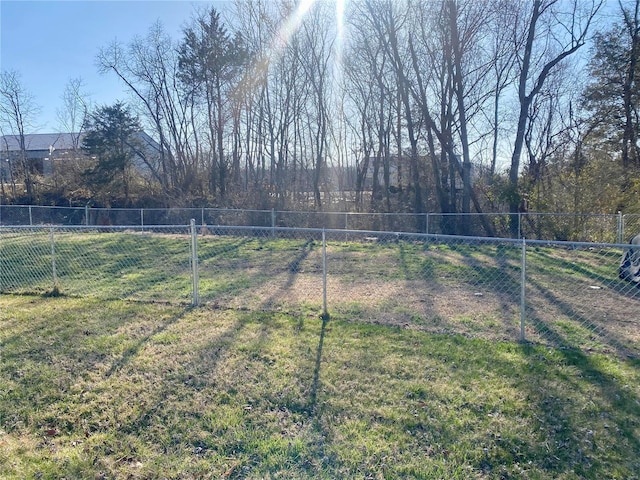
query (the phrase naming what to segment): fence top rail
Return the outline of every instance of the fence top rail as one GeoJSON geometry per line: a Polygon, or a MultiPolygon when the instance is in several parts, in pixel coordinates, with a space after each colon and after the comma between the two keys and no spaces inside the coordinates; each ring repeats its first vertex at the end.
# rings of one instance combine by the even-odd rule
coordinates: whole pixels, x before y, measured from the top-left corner
{"type": "MultiPolygon", "coordinates": [[[[344,215],[357,216],[377,215],[382,216],[408,216],[412,217],[421,216],[509,216],[513,215],[532,216],[608,217],[618,217],[622,212],[612,214],[600,213],[537,212],[454,212],[420,212],[416,213],[406,212],[359,212],[337,211],[307,211],[264,209],[244,209],[213,207],[169,207],[165,208],[157,207],[128,208],[118,207],[113,208],[85,206],[70,206],[22,205],[2,204],[0,208],[18,208],[84,210],[88,209],[98,211],[111,211],[115,212],[130,211],[134,212],[145,211],[188,211],[243,212],[257,213],[308,214],[344,215]]],[[[630,213],[623,216],[640,215],[630,213]]]]}
{"type": "MultiPolygon", "coordinates": [[[[369,238],[391,238],[399,240],[430,241],[436,241],[510,244],[519,246],[524,245],[535,245],[547,247],[570,248],[594,248],[627,249],[632,247],[628,243],[579,242],[525,239],[519,239],[496,237],[466,236],[441,234],[432,234],[386,231],[309,228],[285,227],[209,225],[205,227],[211,232],[263,232],[296,233],[321,235],[323,232],[330,236],[369,238]]],[[[130,231],[139,232],[165,230],[182,230],[187,231],[191,228],[189,224],[178,224],[174,225],[155,225],[151,226],[129,225],[125,226],[115,225],[5,225],[0,225],[0,233],[11,231],[47,231],[51,230],[72,231],[118,231],[125,232],[130,231]]]]}
{"type": "MultiPolygon", "coordinates": [[[[611,214],[595,213],[581,213],[559,212],[556,213],[552,212],[522,212],[518,215],[527,216],[543,216],[566,217],[594,217],[615,218],[619,217],[620,213],[611,214]]],[[[515,215],[512,213],[504,213],[504,215],[515,215]]]]}
{"type": "Polygon", "coordinates": [[[627,249],[631,247],[630,243],[616,243],[594,242],[575,242],[565,241],[543,240],[528,240],[522,239],[521,242],[525,240],[527,245],[536,245],[550,247],[554,247],[565,248],[569,247],[578,248],[618,248],[627,249]]]}
{"type": "Polygon", "coordinates": [[[139,231],[161,230],[161,229],[168,230],[186,229],[190,228],[190,224],[158,225],[73,225],[46,224],[40,224],[36,225],[0,225],[0,231],[31,230],[70,230],[87,231],[104,230],[111,231],[115,230],[126,231],[139,231]]]}

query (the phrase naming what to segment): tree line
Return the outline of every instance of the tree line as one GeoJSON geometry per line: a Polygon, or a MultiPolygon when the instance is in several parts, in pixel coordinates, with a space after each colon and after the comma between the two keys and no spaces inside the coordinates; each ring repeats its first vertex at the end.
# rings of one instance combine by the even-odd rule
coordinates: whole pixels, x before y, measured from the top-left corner
{"type": "MultiPolygon", "coordinates": [[[[640,0],[621,0],[604,4],[601,0],[383,0],[296,2],[288,0],[239,0],[222,13],[212,6],[196,11],[178,39],[171,38],[159,22],[128,43],[115,41],[100,50],[96,59],[101,72],[118,77],[131,94],[127,102],[89,109],[76,79],[65,92],[63,114],[70,131],[80,125],[94,136],[82,146],[98,159],[95,166],[82,172],[92,195],[107,187],[114,201],[134,202],[130,188],[142,188],[163,205],[241,206],[258,208],[463,213],[503,211],[610,212],[636,209],[640,204],[640,146],[638,142],[638,59],[640,40],[640,0]],[[98,125],[115,108],[120,112],[110,120],[123,122],[128,130],[145,129],[160,145],[158,157],[146,159],[149,176],[144,181],[126,173],[131,163],[96,149],[98,125]]],[[[12,91],[3,72],[1,96],[4,122],[20,129],[20,120],[11,107],[12,91]]],[[[466,233],[462,224],[445,226],[449,232],[466,233]]]]}

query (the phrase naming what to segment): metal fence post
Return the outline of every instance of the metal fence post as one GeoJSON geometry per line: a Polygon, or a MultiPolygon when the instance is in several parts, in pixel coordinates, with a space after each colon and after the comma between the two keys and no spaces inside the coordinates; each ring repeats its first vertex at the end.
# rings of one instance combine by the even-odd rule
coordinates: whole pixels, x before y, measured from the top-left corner
{"type": "Polygon", "coordinates": [[[624,242],[624,219],[621,211],[618,211],[617,232],[617,238],[616,242],[620,244],[624,242]]]}
{"type": "Polygon", "coordinates": [[[525,324],[526,292],[526,241],[524,237],[522,238],[521,255],[521,281],[520,304],[520,341],[523,342],[525,341],[525,324]]]}
{"type": "Polygon", "coordinates": [[[195,306],[199,306],[199,270],[198,263],[197,240],[197,232],[195,219],[191,219],[190,223],[191,239],[191,255],[192,277],[193,282],[192,289],[192,296],[193,294],[192,305],[195,306]]]}
{"type": "Polygon", "coordinates": [[[88,226],[89,226],[89,210],[88,205],[85,205],[85,225],[88,226]]]}
{"type": "Polygon", "coordinates": [[[140,217],[141,231],[144,231],[144,210],[142,207],[140,210],[140,217]]]}
{"type": "Polygon", "coordinates": [[[326,321],[329,317],[327,307],[327,269],[326,246],[326,238],[325,231],[323,228],[322,233],[322,260],[323,282],[323,308],[322,319],[326,321]]]}
{"type": "MultiPolygon", "coordinates": [[[[3,244],[1,238],[0,239],[0,293],[3,293],[3,284],[4,274],[3,257],[4,259],[3,244]]],[[[4,234],[3,233],[2,228],[1,229],[2,225],[0,222],[0,235],[4,234]]],[[[0,209],[1,211],[1,207],[0,205],[0,209]]]]}
{"type": "Polygon", "coordinates": [[[53,285],[53,293],[57,292],[58,288],[58,282],[56,262],[56,257],[55,246],[53,226],[50,229],[50,234],[51,256],[52,269],[53,285]]]}
{"type": "Polygon", "coordinates": [[[33,226],[32,210],[32,206],[29,206],[28,210],[29,212],[29,225],[32,226],[33,226]]]}
{"type": "Polygon", "coordinates": [[[275,210],[273,207],[271,210],[271,220],[272,236],[275,236],[276,219],[276,215],[275,210]]]}

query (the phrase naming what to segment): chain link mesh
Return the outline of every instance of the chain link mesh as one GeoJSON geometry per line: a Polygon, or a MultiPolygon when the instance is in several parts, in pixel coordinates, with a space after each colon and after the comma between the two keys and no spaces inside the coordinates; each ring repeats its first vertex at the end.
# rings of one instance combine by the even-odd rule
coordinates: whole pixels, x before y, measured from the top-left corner
{"type": "Polygon", "coordinates": [[[220,226],[104,227],[0,227],[0,292],[19,294],[51,294],[187,304],[194,302],[194,289],[200,304],[210,308],[256,311],[282,311],[296,315],[318,315],[326,305],[331,316],[348,321],[373,322],[434,332],[509,341],[526,340],[550,345],[636,355],[640,354],[640,287],[618,277],[618,265],[627,245],[509,240],[501,239],[361,231],[220,226]],[[197,259],[191,245],[196,238],[197,259]]]}
{"type": "Polygon", "coordinates": [[[628,214],[623,216],[623,219],[621,229],[621,238],[618,240],[623,243],[630,241],[636,235],[640,234],[640,214],[628,214]]]}
{"type": "Polygon", "coordinates": [[[541,242],[532,242],[527,249],[526,298],[527,339],[569,347],[579,346],[584,349],[613,350],[622,353],[638,352],[640,345],[640,321],[637,314],[640,306],[640,289],[637,284],[619,279],[618,270],[623,249],[607,245],[583,244],[553,244],[541,242]]]}
{"type": "Polygon", "coordinates": [[[25,227],[1,227],[0,232],[0,288],[3,293],[62,294],[73,296],[88,296],[109,299],[127,299],[176,302],[189,301],[191,295],[189,230],[185,227],[156,227],[152,230],[137,230],[108,227],[25,227]]]}
{"type": "Polygon", "coordinates": [[[187,225],[192,218],[200,225],[256,226],[266,228],[318,228],[386,232],[407,232],[423,234],[460,235],[500,238],[520,238],[559,241],[624,243],[640,232],[640,214],[611,214],[523,213],[519,214],[499,213],[447,213],[373,213],[294,211],[205,208],[147,208],[137,209],[0,205],[0,225],[34,226],[39,225],[96,226],[158,226],[187,225]]]}

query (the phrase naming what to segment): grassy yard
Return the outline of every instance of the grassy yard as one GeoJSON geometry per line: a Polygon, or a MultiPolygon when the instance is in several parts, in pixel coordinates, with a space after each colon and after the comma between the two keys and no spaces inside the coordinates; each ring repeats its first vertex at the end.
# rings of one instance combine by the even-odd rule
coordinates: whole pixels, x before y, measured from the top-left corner
{"type": "MultiPolygon", "coordinates": [[[[332,315],[362,322],[407,327],[433,333],[458,334],[493,341],[518,341],[524,329],[527,340],[556,347],[640,356],[640,319],[631,314],[640,308],[640,289],[617,277],[621,249],[538,245],[527,247],[525,286],[522,290],[522,246],[498,240],[485,242],[448,238],[401,238],[391,235],[370,238],[349,233],[334,232],[326,242],[326,292],[323,280],[323,244],[317,237],[306,231],[279,232],[245,230],[217,232],[209,229],[197,237],[199,301],[210,308],[242,311],[295,312],[296,316],[320,309],[325,298],[332,315]]],[[[0,232],[0,293],[40,295],[54,292],[69,297],[166,303],[176,306],[190,305],[194,299],[190,238],[185,229],[174,227],[155,232],[146,231],[39,228],[0,232]]]]}
{"type": "Polygon", "coordinates": [[[0,295],[0,479],[202,478],[371,479],[387,478],[456,479],[640,479],[640,361],[611,355],[430,332],[404,326],[365,323],[346,309],[323,322],[312,309],[265,311],[217,306],[192,309],[176,304],[66,297],[53,298],[31,295],[0,295]]]}

